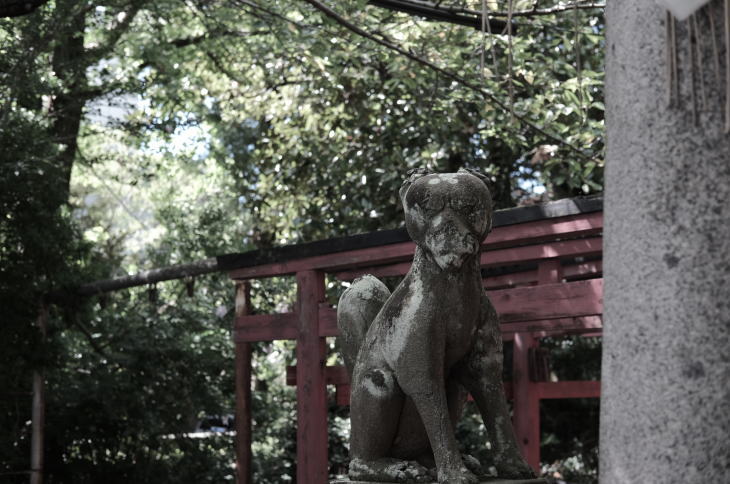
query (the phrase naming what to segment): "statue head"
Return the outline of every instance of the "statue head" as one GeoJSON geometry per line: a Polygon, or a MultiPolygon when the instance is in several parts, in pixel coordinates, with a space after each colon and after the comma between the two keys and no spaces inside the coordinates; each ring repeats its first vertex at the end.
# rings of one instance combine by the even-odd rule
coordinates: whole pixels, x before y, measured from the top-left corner
{"type": "Polygon", "coordinates": [[[461,169],[456,173],[439,174],[420,169],[411,172],[399,191],[404,209],[407,230],[414,242],[426,252],[442,270],[455,270],[461,267],[466,260],[479,252],[481,243],[491,229],[492,215],[492,207],[491,196],[483,176],[477,172],[461,169]]]}

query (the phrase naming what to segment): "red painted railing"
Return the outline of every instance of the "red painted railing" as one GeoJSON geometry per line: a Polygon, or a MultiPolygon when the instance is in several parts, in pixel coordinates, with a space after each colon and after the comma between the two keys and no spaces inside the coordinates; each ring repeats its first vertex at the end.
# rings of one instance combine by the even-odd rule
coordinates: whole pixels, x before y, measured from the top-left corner
{"type": "MultiPolygon", "coordinates": [[[[513,422],[519,443],[529,463],[535,468],[539,467],[540,422],[539,403],[541,399],[600,397],[600,381],[538,381],[530,362],[542,337],[570,334],[597,336],[601,334],[603,280],[601,259],[603,219],[600,199],[587,201],[566,200],[540,207],[512,209],[495,213],[495,226],[483,247],[481,263],[485,271],[484,285],[500,316],[503,339],[513,343],[513,381],[504,384],[514,404],[513,422]]],[[[301,484],[323,484],[327,482],[327,385],[335,385],[338,404],[349,404],[349,383],[343,367],[325,367],[325,337],[337,335],[335,309],[325,302],[325,273],[347,282],[366,272],[380,277],[404,275],[409,268],[415,245],[407,240],[391,240],[386,245],[370,244],[359,235],[358,248],[347,250],[348,239],[338,239],[333,252],[327,252],[327,243],[315,250],[303,250],[306,256],[296,256],[296,250],[288,250],[286,259],[252,257],[253,263],[228,262],[231,277],[237,281],[236,314],[233,336],[236,348],[236,415],[237,477],[239,484],[251,483],[251,417],[250,412],[251,342],[290,339],[297,340],[297,366],[287,369],[287,382],[297,385],[297,481],[301,484]],[[295,274],[298,289],[295,313],[251,315],[248,279],[272,277],[295,274]]]]}

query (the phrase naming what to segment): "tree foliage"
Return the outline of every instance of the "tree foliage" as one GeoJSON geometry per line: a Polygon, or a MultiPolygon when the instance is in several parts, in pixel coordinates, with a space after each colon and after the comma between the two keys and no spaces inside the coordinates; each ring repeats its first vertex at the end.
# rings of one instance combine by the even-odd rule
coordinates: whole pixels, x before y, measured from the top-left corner
{"type": "MultiPolygon", "coordinates": [[[[346,21],[475,85],[514,110],[515,117],[477,91],[342,26],[304,2],[233,0],[131,0],[87,1],[51,0],[29,15],[0,20],[0,292],[3,315],[2,359],[0,428],[11,429],[0,442],[0,474],[27,470],[30,372],[45,367],[48,384],[47,469],[55,482],[156,481],[218,482],[232,479],[230,436],[196,440],[187,435],[204,416],[229,414],[232,407],[230,323],[232,289],[223,274],[198,279],[191,299],[182,281],[85,300],[66,299],[52,307],[47,343],[42,341],[34,324],[41,296],[85,281],[247,249],[401,226],[396,194],[406,170],[423,166],[442,171],[477,167],[489,175],[497,208],[601,191],[603,178],[603,19],[601,9],[516,19],[517,35],[487,35],[461,26],[432,22],[368,5],[364,0],[330,3],[346,21]],[[522,118],[553,136],[531,129],[522,118]]],[[[257,345],[255,356],[256,483],[294,481],[293,394],[283,383],[283,365],[293,363],[291,343],[257,345]]],[[[257,281],[254,306],[261,312],[281,311],[294,300],[291,280],[257,281]]],[[[331,413],[333,470],[343,464],[347,431],[346,414],[340,409],[331,413]]],[[[508,2],[489,0],[490,10],[505,10],[508,2]]],[[[516,9],[532,8],[532,1],[517,0],[516,9]]],[[[461,2],[477,10],[482,2],[461,2]]]]}

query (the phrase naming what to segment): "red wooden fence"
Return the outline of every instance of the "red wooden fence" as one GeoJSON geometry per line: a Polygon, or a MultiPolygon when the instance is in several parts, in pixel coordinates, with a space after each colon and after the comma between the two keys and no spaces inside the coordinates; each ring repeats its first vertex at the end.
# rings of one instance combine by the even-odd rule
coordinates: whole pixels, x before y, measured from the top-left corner
{"type": "MultiPolygon", "coordinates": [[[[276,249],[269,254],[253,253],[226,256],[218,261],[237,282],[235,323],[233,333],[236,351],[236,439],[237,481],[241,484],[251,483],[251,351],[250,342],[292,339],[297,341],[297,366],[286,370],[288,382],[297,385],[297,481],[301,484],[323,484],[327,482],[327,385],[335,385],[339,404],[349,403],[349,384],[343,367],[325,367],[325,337],[337,335],[335,309],[325,302],[325,273],[347,282],[366,272],[380,277],[404,275],[408,270],[415,246],[403,231],[390,231],[276,249]],[[248,279],[295,275],[298,289],[296,311],[282,314],[251,314],[248,279]]],[[[600,381],[543,381],[535,367],[540,338],[566,334],[601,335],[603,285],[601,260],[603,219],[601,199],[573,199],[537,206],[495,212],[494,228],[483,247],[481,262],[485,274],[484,285],[500,316],[503,340],[513,342],[513,381],[505,383],[509,399],[513,399],[513,421],[519,444],[529,463],[538,470],[540,427],[539,403],[541,399],[600,397],[600,381]]]]}

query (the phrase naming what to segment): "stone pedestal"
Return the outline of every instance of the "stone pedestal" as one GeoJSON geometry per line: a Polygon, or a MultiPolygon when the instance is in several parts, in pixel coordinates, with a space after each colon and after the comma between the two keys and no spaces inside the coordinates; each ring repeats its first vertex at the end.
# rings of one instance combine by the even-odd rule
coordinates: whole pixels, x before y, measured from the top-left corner
{"type": "MultiPolygon", "coordinates": [[[[480,483],[482,484],[548,484],[545,479],[512,480],[498,479],[494,479],[490,480],[485,480],[480,483]]],[[[340,479],[338,480],[330,481],[330,484],[375,484],[371,482],[359,481],[351,481],[347,479],[340,479]]],[[[380,484],[397,484],[395,483],[377,483],[380,484]]]]}
{"type": "Polygon", "coordinates": [[[723,132],[723,116],[725,76],[723,1],[712,1],[696,15],[699,43],[691,42],[688,21],[676,23],[680,100],[669,105],[666,47],[666,12],[654,1],[612,0],[607,2],[606,81],[606,110],[607,142],[604,247],[605,299],[601,407],[600,480],[602,484],[659,483],[698,484],[728,482],[730,421],[729,407],[730,366],[730,135],[723,132]],[[708,13],[715,21],[721,71],[716,73],[708,13]],[[699,66],[697,48],[705,64],[699,66]],[[701,81],[707,101],[702,101],[701,81]],[[693,90],[697,106],[693,114],[693,90]]]}

